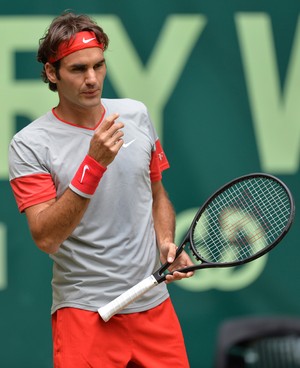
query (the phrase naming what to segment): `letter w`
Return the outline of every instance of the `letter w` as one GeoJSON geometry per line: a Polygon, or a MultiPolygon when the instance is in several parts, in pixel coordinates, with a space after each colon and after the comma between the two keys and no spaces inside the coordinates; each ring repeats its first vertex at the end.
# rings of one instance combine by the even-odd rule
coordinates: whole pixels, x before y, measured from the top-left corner
{"type": "Polygon", "coordinates": [[[300,124],[300,23],[298,19],[293,46],[286,75],[283,91],[281,91],[271,24],[269,16],[263,13],[237,13],[236,22],[250,103],[262,169],[273,173],[292,174],[298,170],[299,162],[300,124]]]}

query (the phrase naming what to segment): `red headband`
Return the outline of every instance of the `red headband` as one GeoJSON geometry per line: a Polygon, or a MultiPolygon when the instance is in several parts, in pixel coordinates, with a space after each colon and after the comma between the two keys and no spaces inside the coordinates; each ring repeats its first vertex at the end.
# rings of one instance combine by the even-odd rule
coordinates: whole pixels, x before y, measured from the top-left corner
{"type": "Polygon", "coordinates": [[[90,31],[83,31],[75,34],[74,38],[73,38],[68,41],[63,41],[59,46],[56,55],[49,57],[49,63],[53,63],[74,52],[87,48],[98,47],[104,50],[104,45],[101,43],[99,43],[94,32],[90,31]]]}

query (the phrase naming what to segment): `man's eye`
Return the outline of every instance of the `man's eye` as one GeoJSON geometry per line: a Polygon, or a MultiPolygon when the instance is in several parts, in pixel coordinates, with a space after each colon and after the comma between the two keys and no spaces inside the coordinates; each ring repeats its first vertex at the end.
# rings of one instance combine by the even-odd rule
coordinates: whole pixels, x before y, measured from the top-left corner
{"type": "Polygon", "coordinates": [[[86,68],[84,67],[86,66],[74,66],[71,70],[71,71],[76,72],[84,72],[86,68]]]}
{"type": "Polygon", "coordinates": [[[104,62],[102,62],[100,63],[95,65],[94,68],[94,69],[98,69],[102,67],[104,64],[104,62]]]}

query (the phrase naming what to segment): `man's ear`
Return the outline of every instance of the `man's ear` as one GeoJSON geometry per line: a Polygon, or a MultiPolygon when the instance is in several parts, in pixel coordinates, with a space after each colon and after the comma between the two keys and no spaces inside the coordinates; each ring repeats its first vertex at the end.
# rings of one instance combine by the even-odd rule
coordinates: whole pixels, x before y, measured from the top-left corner
{"type": "Polygon", "coordinates": [[[57,77],[55,68],[51,63],[47,62],[45,65],[45,70],[48,80],[53,83],[57,83],[57,77]]]}

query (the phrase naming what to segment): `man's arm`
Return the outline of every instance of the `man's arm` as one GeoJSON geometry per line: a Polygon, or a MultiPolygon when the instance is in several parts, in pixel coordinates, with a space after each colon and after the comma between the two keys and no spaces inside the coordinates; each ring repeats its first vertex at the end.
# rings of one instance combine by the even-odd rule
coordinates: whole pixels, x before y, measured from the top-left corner
{"type": "MultiPolygon", "coordinates": [[[[184,250],[174,262],[177,247],[174,242],[175,230],[175,212],[161,181],[152,183],[153,203],[153,213],[154,225],[160,254],[161,262],[164,263],[167,261],[173,264],[169,267],[169,271],[194,265],[191,260],[184,250]]],[[[193,276],[193,272],[183,273],[175,272],[174,275],[167,275],[167,282],[189,277],[193,276]]]]}

